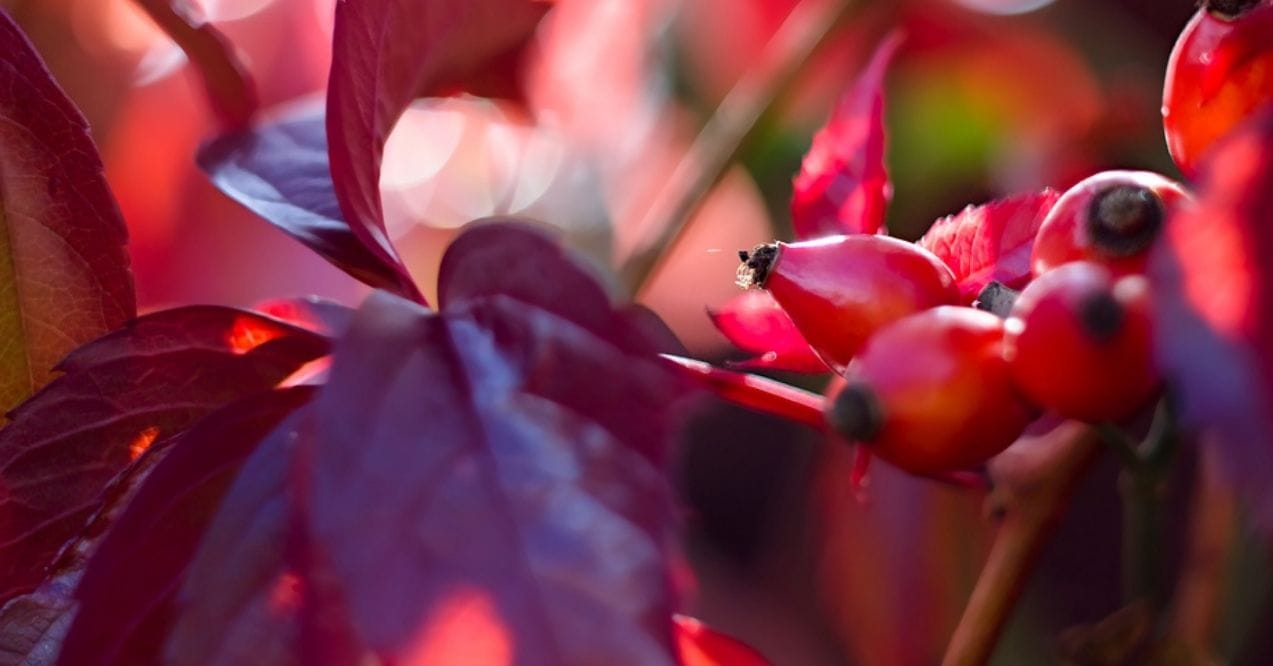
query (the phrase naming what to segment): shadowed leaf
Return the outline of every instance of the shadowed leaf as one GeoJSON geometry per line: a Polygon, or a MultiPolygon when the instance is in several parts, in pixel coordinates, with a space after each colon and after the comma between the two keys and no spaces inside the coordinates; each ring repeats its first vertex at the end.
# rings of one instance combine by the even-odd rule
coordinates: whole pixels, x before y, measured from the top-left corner
{"type": "Polygon", "coordinates": [[[1201,166],[1196,206],[1179,208],[1168,222],[1163,241],[1156,246],[1149,268],[1157,296],[1156,348],[1171,390],[1180,400],[1181,418],[1187,426],[1213,430],[1226,470],[1248,504],[1254,520],[1267,536],[1273,529],[1273,401],[1273,268],[1266,259],[1273,254],[1273,227],[1268,223],[1273,197],[1273,113],[1263,113],[1218,144],[1201,166]]]}
{"type": "Polygon", "coordinates": [[[343,217],[333,188],[328,161],[326,129],[323,108],[316,103],[291,108],[278,118],[246,131],[220,137],[201,148],[197,157],[197,162],[220,191],[298,240],[335,265],[364,283],[413,298],[417,290],[405,269],[396,261],[389,261],[368,249],[343,217]]]}
{"type": "Polygon", "coordinates": [[[6,14],[0,9],[0,414],[4,413],[53,378],[52,367],[71,349],[115,328],[135,314],[133,283],[125,248],[127,232],[102,172],[102,165],[83,117],[54,81],[27,39],[6,14]]]}
{"type": "Polygon", "coordinates": [[[379,187],[384,144],[401,114],[415,98],[450,92],[469,78],[480,74],[529,39],[548,5],[531,0],[342,0],[336,4],[332,65],[327,98],[327,134],[329,145],[331,174],[340,207],[355,237],[386,265],[397,266],[401,263],[386,233],[379,187]]]}
{"type": "Polygon", "coordinates": [[[0,600],[34,589],[55,553],[78,529],[95,506],[104,484],[152,444],[180,431],[204,415],[243,396],[274,387],[306,363],[328,352],[325,337],[245,311],[213,306],[194,306],[155,313],[135,320],[126,327],[76,350],[57,367],[65,373],[11,413],[12,422],[0,432],[0,600]]]}
{"type": "Polygon", "coordinates": [[[314,389],[306,387],[254,395],[212,413],[175,438],[164,457],[146,477],[126,510],[113,522],[105,538],[96,549],[74,594],[80,609],[65,638],[58,663],[67,665],[160,663],[162,646],[173,621],[173,599],[202,536],[233,478],[261,440],[273,431],[283,418],[310,399],[314,389]]]}

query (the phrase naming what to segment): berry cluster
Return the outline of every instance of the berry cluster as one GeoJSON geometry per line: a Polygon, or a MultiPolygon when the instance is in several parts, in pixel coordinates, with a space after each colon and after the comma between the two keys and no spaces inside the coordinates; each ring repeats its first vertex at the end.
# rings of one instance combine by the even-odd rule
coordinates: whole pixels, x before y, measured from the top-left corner
{"type": "MultiPolygon", "coordinates": [[[[1090,422],[1118,422],[1128,419],[1157,398],[1162,382],[1152,354],[1152,285],[1144,275],[1150,251],[1173,213],[1191,203],[1185,187],[1159,174],[1139,171],[1107,171],[1078,182],[1051,204],[1029,243],[1029,266],[1015,285],[990,281],[971,304],[950,265],[924,247],[883,235],[854,234],[766,244],[740,254],[739,285],[766,290],[826,365],[840,375],[830,388],[824,416],[835,431],[901,468],[917,474],[938,475],[979,465],[1008,446],[1043,413],[1090,422]]],[[[1273,0],[1207,3],[1187,26],[1172,55],[1164,92],[1164,125],[1171,153],[1184,174],[1193,174],[1199,158],[1213,142],[1256,112],[1273,94],[1273,0]]]]}

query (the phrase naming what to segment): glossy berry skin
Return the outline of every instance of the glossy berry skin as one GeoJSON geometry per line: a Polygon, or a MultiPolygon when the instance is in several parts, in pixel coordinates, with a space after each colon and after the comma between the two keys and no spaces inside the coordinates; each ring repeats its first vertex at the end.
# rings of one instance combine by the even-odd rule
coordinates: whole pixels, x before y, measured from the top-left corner
{"type": "Polygon", "coordinates": [[[1167,218],[1173,210],[1189,200],[1189,195],[1178,183],[1153,172],[1116,170],[1098,173],[1074,185],[1061,196],[1041,224],[1032,248],[1031,269],[1035,277],[1071,261],[1093,261],[1102,263],[1119,273],[1143,273],[1148,254],[1147,250],[1158,237],[1167,218]]]}
{"type": "Polygon", "coordinates": [[[794,243],[778,243],[757,248],[740,270],[740,284],[763,287],[772,294],[810,344],[834,370],[841,371],[857,353],[868,337],[881,326],[912,313],[939,305],[957,302],[959,295],[953,275],[948,267],[932,253],[911,243],[885,236],[860,234],[829,237],[794,243]]]}
{"type": "Polygon", "coordinates": [[[1162,112],[1169,151],[1182,172],[1191,177],[1195,174],[1200,158],[1212,144],[1273,98],[1273,0],[1261,0],[1257,2],[1212,2],[1195,14],[1180,35],[1170,56],[1164,87],[1162,112]]]}
{"type": "Polygon", "coordinates": [[[1033,408],[1018,394],[1003,356],[1004,321],[992,314],[968,307],[942,306],[905,317],[877,331],[846,372],[847,386],[828,402],[827,416],[830,426],[848,439],[867,444],[875,455],[913,474],[928,475],[972,467],[985,461],[1013,443],[1035,416],[1033,408]]]}
{"type": "Polygon", "coordinates": [[[1092,422],[1123,420],[1150,401],[1157,393],[1160,381],[1152,355],[1150,290],[1148,280],[1139,274],[1118,278],[1104,266],[1087,262],[1075,262],[1061,267],[1035,280],[1020,295],[1006,324],[1005,355],[1019,389],[1035,403],[1064,417],[1092,422]]]}

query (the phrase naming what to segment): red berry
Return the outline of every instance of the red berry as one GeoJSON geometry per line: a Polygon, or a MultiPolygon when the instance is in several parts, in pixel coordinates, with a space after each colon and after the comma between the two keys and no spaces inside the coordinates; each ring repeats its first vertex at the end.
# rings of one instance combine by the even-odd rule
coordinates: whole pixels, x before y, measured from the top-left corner
{"type": "Polygon", "coordinates": [[[911,243],[885,236],[864,234],[830,237],[789,244],[781,242],[758,247],[750,253],[741,253],[745,261],[738,271],[740,286],[759,286],[769,291],[811,345],[836,371],[842,370],[876,329],[901,317],[934,306],[956,302],[959,295],[951,270],[935,255],[911,243]]]}
{"type": "Polygon", "coordinates": [[[1088,262],[1072,262],[1040,277],[1024,290],[1014,306],[1006,326],[1005,356],[1020,390],[1035,403],[1062,416],[1087,421],[1116,421],[1126,418],[1154,397],[1160,382],[1151,351],[1150,289],[1146,277],[1136,274],[1117,279],[1107,267],[1088,262]]]}
{"type": "Polygon", "coordinates": [[[908,316],[878,330],[846,372],[847,385],[828,403],[827,416],[830,426],[847,438],[868,445],[877,456],[909,472],[928,475],[976,466],[1008,447],[1033,419],[1033,410],[1017,392],[1003,354],[1003,321],[993,314],[966,307],[942,306],[908,316]]]}
{"type": "Polygon", "coordinates": [[[1158,236],[1169,213],[1189,197],[1179,184],[1156,173],[1140,171],[1106,171],[1092,176],[1074,185],[1061,196],[1041,224],[1034,242],[1031,261],[1032,272],[1037,276],[1068,262],[1084,260],[1104,263],[1119,273],[1143,272],[1148,248],[1158,236]]]}
{"type": "Polygon", "coordinates": [[[1164,88],[1162,112],[1168,147],[1176,163],[1186,175],[1194,176],[1201,157],[1213,143],[1273,98],[1273,0],[1209,0],[1196,14],[1181,33],[1170,56],[1164,88]]]}

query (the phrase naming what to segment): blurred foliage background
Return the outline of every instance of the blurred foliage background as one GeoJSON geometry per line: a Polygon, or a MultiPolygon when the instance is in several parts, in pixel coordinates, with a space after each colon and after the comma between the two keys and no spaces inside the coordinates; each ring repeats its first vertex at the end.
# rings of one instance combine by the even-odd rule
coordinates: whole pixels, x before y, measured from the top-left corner
{"type": "MultiPolygon", "coordinates": [[[[1146,168],[1176,176],[1163,143],[1159,112],[1162,78],[1171,44],[1195,8],[1188,0],[860,0],[746,144],[640,298],[663,315],[697,356],[720,361],[732,353],[703,312],[734,295],[735,250],[789,234],[787,207],[793,178],[809,140],[878,38],[900,26],[907,38],[887,81],[888,165],[896,188],[888,224],[894,235],[915,239],[938,217],[997,196],[1047,186],[1062,188],[1101,168],[1146,168]]],[[[722,98],[759,59],[797,0],[558,0],[527,63],[524,107],[471,99],[420,102],[403,118],[390,141],[382,184],[391,231],[427,292],[443,247],[459,224],[494,213],[525,215],[562,228],[573,244],[604,267],[624,260],[642,237],[642,214],[722,98]]],[[[716,404],[692,418],[676,475],[687,507],[685,575],[689,604],[697,614],[756,645],[778,665],[936,663],[977,573],[990,535],[980,494],[917,481],[877,464],[864,502],[848,487],[849,453],[785,423],[716,404]]],[[[145,308],[199,301],[247,306],[269,297],[316,294],[353,304],[365,289],[214,191],[194,166],[193,153],[216,129],[183,58],[128,0],[0,0],[29,33],[53,72],[90,120],[130,231],[139,298],[145,308]]],[[[1117,466],[1108,459],[1087,482],[1044,560],[996,658],[997,663],[1094,663],[1064,652],[1064,630],[1098,621],[1120,608],[1117,466]]],[[[236,42],[256,77],[267,109],[320,95],[325,84],[334,0],[198,0],[202,8],[236,42]]],[[[1273,663],[1272,610],[1267,605],[1268,562],[1237,530],[1221,647],[1232,663],[1273,663]]],[[[1185,462],[1172,496],[1187,498],[1194,461],[1185,462]]]]}

